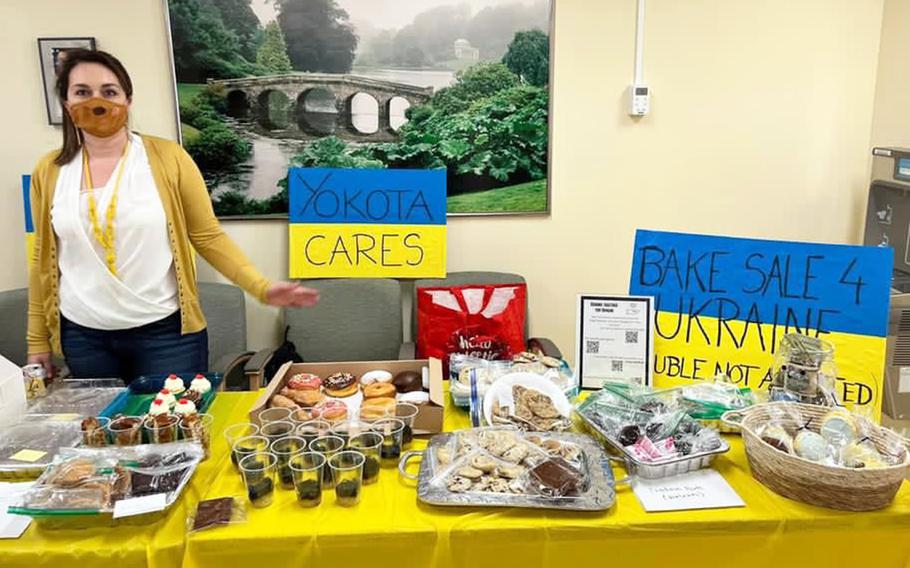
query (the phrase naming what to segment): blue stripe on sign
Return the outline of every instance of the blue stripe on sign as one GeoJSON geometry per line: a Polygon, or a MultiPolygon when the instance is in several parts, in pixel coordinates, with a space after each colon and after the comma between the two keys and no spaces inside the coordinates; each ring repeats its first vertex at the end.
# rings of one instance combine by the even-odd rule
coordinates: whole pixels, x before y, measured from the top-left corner
{"type": "Polygon", "coordinates": [[[30,175],[22,175],[22,189],[24,208],[24,216],[26,233],[34,233],[34,228],[31,211],[30,196],[30,175]]]}
{"type": "Polygon", "coordinates": [[[630,294],[655,296],[655,310],[694,316],[716,317],[722,320],[784,325],[793,324],[811,329],[885,337],[887,330],[890,286],[893,263],[893,249],[887,248],[772,241],[638,230],[636,234],[633,264],[630,279],[630,294]]]}
{"type": "Polygon", "coordinates": [[[309,168],[292,168],[289,172],[289,215],[291,223],[403,224],[415,225],[444,225],[446,221],[446,170],[352,169],[309,168]]]}

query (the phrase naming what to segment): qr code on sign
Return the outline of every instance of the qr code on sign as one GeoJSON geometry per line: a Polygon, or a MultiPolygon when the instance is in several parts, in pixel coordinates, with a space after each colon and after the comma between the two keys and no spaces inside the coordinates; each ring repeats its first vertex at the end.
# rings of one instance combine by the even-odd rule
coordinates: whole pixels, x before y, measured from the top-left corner
{"type": "Polygon", "coordinates": [[[600,342],[596,340],[586,340],[586,353],[591,354],[599,354],[599,348],[600,342]]]}
{"type": "Polygon", "coordinates": [[[625,331],[625,344],[635,344],[639,343],[639,331],[625,331]]]}
{"type": "Polygon", "coordinates": [[[614,372],[623,372],[623,361],[619,360],[613,360],[615,361],[611,361],[611,370],[614,372]]]}

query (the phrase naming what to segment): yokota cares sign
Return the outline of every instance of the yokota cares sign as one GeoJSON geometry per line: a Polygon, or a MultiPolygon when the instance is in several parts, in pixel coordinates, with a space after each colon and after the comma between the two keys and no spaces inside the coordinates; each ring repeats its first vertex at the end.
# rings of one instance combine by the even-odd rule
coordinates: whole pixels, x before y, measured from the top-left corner
{"type": "Polygon", "coordinates": [[[446,268],[446,170],[411,170],[294,168],[289,171],[289,270],[291,278],[348,277],[388,277],[397,278],[444,277],[446,268]]]}
{"type": "Polygon", "coordinates": [[[723,372],[740,385],[758,389],[770,387],[774,352],[784,334],[794,332],[820,337],[834,344],[838,373],[836,394],[847,404],[869,405],[877,411],[881,402],[893,251],[886,248],[788,242],[659,232],[639,230],[636,237],[629,293],[654,296],[656,310],[654,357],[655,384],[668,387],[711,378],[723,372]]]}

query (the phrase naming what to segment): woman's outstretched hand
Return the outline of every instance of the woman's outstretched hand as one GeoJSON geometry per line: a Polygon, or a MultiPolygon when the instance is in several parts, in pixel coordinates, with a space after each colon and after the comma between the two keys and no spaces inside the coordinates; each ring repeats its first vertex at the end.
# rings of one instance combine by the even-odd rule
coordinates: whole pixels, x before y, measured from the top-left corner
{"type": "Polygon", "coordinates": [[[266,293],[266,302],[270,305],[278,307],[310,307],[315,305],[319,299],[319,291],[314,289],[305,287],[295,283],[289,282],[275,282],[271,284],[266,293]]]}

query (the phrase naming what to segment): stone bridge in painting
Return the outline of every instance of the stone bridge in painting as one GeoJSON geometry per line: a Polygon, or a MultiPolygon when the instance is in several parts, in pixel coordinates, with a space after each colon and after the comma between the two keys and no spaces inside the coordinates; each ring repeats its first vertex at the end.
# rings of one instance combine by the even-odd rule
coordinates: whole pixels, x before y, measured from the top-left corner
{"type": "Polygon", "coordinates": [[[345,74],[296,73],[292,74],[222,80],[209,80],[209,84],[224,90],[228,105],[228,115],[241,120],[253,120],[271,136],[309,139],[333,134],[348,140],[371,142],[396,140],[398,128],[404,123],[404,112],[408,107],[424,103],[433,95],[433,89],[345,74]]]}

